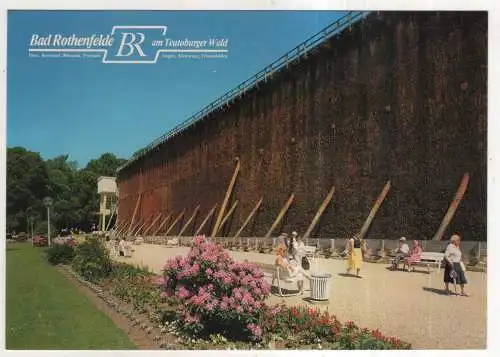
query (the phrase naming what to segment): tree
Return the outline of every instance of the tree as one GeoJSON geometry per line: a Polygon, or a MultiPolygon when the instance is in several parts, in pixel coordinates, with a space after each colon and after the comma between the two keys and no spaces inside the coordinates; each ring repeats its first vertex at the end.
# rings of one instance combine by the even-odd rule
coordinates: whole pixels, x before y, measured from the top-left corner
{"type": "Polygon", "coordinates": [[[7,231],[28,231],[27,212],[29,211],[32,216],[37,217],[42,217],[44,209],[41,199],[49,193],[49,180],[45,163],[39,154],[35,152],[29,151],[21,147],[8,148],[7,155],[7,223],[7,231]]]}
{"type": "Polygon", "coordinates": [[[100,176],[115,176],[117,169],[126,162],[126,160],[117,158],[114,154],[110,153],[103,153],[98,159],[90,160],[84,170],[88,170],[100,176]]]}
{"type": "Polygon", "coordinates": [[[50,196],[56,198],[51,209],[51,215],[54,226],[60,229],[69,227],[80,220],[77,214],[79,203],[73,196],[73,189],[76,185],[77,166],[75,162],[68,162],[68,155],[62,155],[53,159],[47,160],[46,164],[50,183],[50,196]]]}
{"type": "Polygon", "coordinates": [[[28,216],[35,219],[36,230],[40,232],[46,229],[46,210],[42,201],[45,196],[52,196],[54,203],[51,209],[51,226],[56,230],[67,228],[78,228],[89,231],[90,226],[97,221],[97,213],[99,209],[99,201],[96,188],[99,176],[114,176],[116,171],[126,160],[118,158],[113,153],[105,153],[96,159],[90,160],[84,169],[78,170],[76,161],[68,161],[68,155],[63,155],[47,160],[45,163],[38,153],[28,151],[23,148],[8,148],[7,169],[7,227],[9,231],[28,231],[28,216]]]}

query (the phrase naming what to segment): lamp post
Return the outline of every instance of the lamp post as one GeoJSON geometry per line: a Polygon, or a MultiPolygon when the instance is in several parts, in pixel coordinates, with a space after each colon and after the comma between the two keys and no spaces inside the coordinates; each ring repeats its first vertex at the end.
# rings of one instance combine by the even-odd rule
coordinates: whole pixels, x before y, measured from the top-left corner
{"type": "Polygon", "coordinates": [[[33,244],[34,229],[33,228],[34,223],[34,219],[33,217],[30,219],[31,223],[30,221],[31,225],[31,240],[33,244]]]}
{"type": "Polygon", "coordinates": [[[45,197],[43,201],[43,202],[47,209],[47,215],[48,233],[48,246],[52,245],[51,244],[50,231],[50,207],[51,207],[53,203],[53,199],[50,197],[45,197]]]}
{"type": "MultiPolygon", "coordinates": [[[[30,234],[30,227],[31,227],[30,223],[32,220],[32,208],[31,206],[27,208],[26,213],[26,224],[27,222],[26,233],[28,238],[27,238],[28,240],[31,235],[30,234]]],[[[32,241],[32,245],[33,245],[33,241],[32,241]]],[[[32,237],[31,236],[31,241],[32,239],[32,237]]]]}

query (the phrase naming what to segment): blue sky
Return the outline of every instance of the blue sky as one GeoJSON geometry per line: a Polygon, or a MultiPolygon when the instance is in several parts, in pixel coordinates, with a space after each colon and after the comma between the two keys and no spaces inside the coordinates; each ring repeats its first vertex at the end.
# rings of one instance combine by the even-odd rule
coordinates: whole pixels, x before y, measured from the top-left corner
{"type": "Polygon", "coordinates": [[[8,13],[7,98],[7,143],[9,147],[22,146],[41,153],[45,159],[67,153],[82,166],[105,151],[127,159],[133,152],[146,145],[279,57],[345,13],[329,11],[272,11],[266,12],[202,11],[17,11],[8,13]],[[229,38],[228,59],[179,60],[159,59],[157,63],[146,65],[104,64],[98,59],[29,58],[28,47],[32,34],[60,33],[66,35],[88,36],[94,33],[110,33],[113,25],[168,25],[168,37],[179,39],[205,39],[212,37],[229,38]]]}

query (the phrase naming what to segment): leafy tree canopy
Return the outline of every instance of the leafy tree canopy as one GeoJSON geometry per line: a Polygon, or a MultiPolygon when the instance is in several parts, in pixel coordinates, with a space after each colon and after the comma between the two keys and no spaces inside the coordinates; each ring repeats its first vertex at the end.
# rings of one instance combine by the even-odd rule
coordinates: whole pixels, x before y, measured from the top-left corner
{"type": "Polygon", "coordinates": [[[96,214],[99,209],[99,200],[96,189],[98,176],[115,176],[116,169],[127,160],[118,158],[113,153],[104,153],[98,158],[89,161],[85,168],[79,170],[76,161],[68,161],[68,155],[62,155],[45,161],[38,153],[27,150],[21,147],[14,147],[7,150],[7,232],[29,232],[29,218],[34,221],[34,228],[42,233],[46,232],[46,209],[43,203],[43,198],[49,196],[53,198],[53,205],[51,209],[51,223],[55,229],[74,228],[89,230],[92,224],[97,222],[98,218],[96,214]]]}

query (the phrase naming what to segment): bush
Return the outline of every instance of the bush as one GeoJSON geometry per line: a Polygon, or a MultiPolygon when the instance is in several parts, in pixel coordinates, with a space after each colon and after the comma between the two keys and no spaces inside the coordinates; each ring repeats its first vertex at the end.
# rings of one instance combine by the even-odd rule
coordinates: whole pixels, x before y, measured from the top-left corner
{"type": "Polygon", "coordinates": [[[87,280],[96,283],[109,275],[111,271],[111,260],[108,251],[103,243],[97,238],[88,238],[83,242],[76,245],[74,258],[72,264],[73,269],[79,274],[87,280]]]}
{"type": "Polygon", "coordinates": [[[159,282],[162,290],[162,296],[169,299],[178,306],[177,315],[182,324],[182,329],[192,335],[207,336],[218,333],[229,338],[239,340],[260,339],[263,330],[258,325],[265,298],[269,295],[269,284],[263,279],[263,273],[254,266],[248,263],[234,262],[230,256],[221,246],[206,240],[204,236],[197,236],[193,241],[191,249],[186,257],[178,256],[168,261],[164,268],[164,273],[159,282]]]}
{"type": "Polygon", "coordinates": [[[112,267],[112,272],[110,277],[114,279],[124,279],[139,276],[154,276],[154,274],[145,268],[142,268],[137,266],[133,266],[129,264],[118,262],[113,262],[112,267]]]}
{"type": "Polygon", "coordinates": [[[39,247],[44,247],[48,245],[48,240],[46,237],[40,236],[34,236],[33,239],[33,245],[39,247]]]}
{"type": "Polygon", "coordinates": [[[122,263],[112,264],[112,270],[108,280],[104,284],[110,289],[111,293],[124,301],[133,305],[134,309],[141,313],[146,311],[146,307],[150,307],[154,310],[159,310],[160,296],[158,291],[155,287],[154,274],[145,269],[122,263]]]}
{"type": "Polygon", "coordinates": [[[50,263],[54,265],[61,264],[66,264],[71,262],[73,258],[75,253],[74,244],[69,241],[62,244],[55,244],[48,248],[46,252],[47,258],[50,263]]]}

